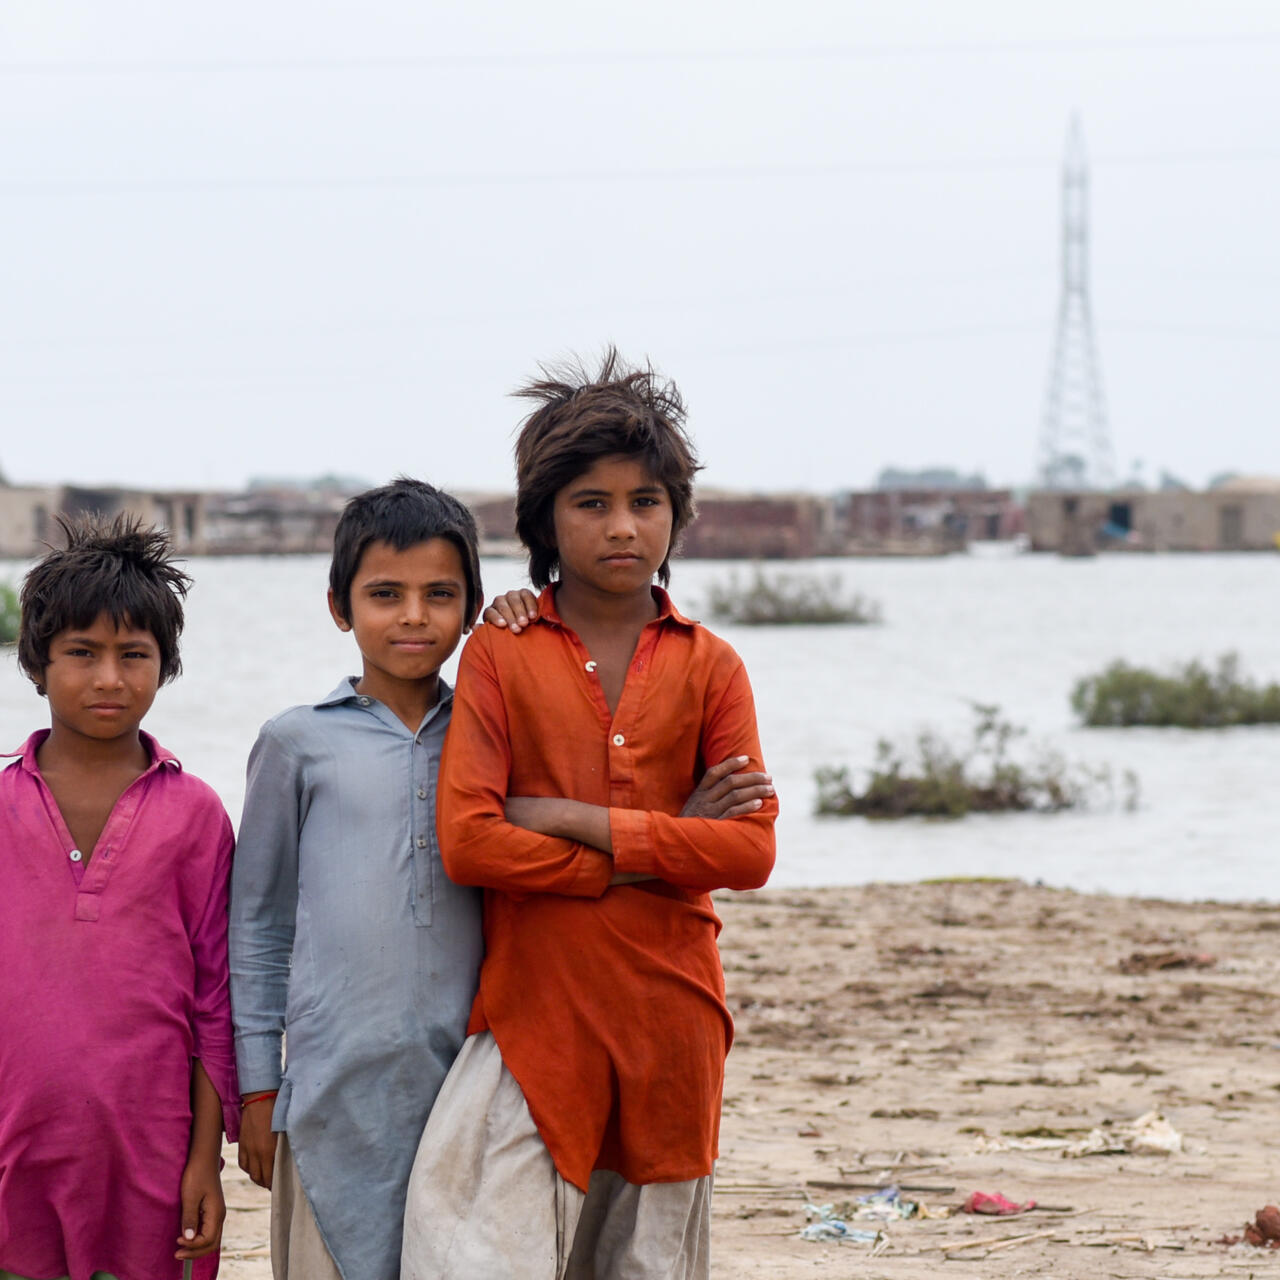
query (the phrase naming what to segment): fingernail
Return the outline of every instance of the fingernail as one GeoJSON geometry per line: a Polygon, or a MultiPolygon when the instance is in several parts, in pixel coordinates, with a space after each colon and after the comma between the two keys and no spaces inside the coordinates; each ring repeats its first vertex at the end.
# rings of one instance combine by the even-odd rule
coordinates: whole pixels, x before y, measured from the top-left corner
{"type": "Polygon", "coordinates": [[[740,756],[735,758],[739,763],[744,763],[749,760],[749,756],[740,756]]]}
{"type": "Polygon", "coordinates": [[[184,1238],[190,1240],[195,1238],[195,1231],[190,1228],[184,1229],[184,1238]]]}
{"type": "Polygon", "coordinates": [[[757,808],[761,807],[763,802],[758,799],[752,802],[754,808],[757,808]]]}

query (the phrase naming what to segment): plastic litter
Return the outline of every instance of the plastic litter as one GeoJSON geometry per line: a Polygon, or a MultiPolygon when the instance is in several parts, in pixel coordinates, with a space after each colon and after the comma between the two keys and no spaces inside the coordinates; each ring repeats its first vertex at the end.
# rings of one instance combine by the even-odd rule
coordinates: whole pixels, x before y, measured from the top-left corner
{"type": "Polygon", "coordinates": [[[1021,1204],[1010,1200],[1000,1193],[990,1193],[975,1191],[967,1198],[961,1210],[966,1213],[1005,1216],[1014,1216],[1036,1208],[1036,1200],[1030,1200],[1021,1204]]]}
{"type": "Polygon", "coordinates": [[[879,1240],[882,1234],[879,1230],[869,1230],[850,1227],[847,1222],[836,1214],[834,1205],[830,1204],[819,1206],[807,1203],[804,1207],[807,1216],[814,1220],[800,1230],[800,1237],[808,1241],[874,1243],[879,1240]]]}
{"type": "Polygon", "coordinates": [[[858,1220],[866,1220],[891,1221],[909,1219],[922,1215],[918,1203],[902,1197],[900,1188],[896,1185],[891,1185],[868,1194],[857,1197],[857,1208],[854,1215],[858,1220]]]}

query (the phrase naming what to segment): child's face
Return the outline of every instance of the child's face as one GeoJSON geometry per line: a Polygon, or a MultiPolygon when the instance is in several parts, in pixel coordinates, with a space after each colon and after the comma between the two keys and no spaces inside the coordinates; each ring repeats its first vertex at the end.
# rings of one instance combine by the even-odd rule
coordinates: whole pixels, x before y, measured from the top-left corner
{"type": "Polygon", "coordinates": [[[668,553],[672,534],[673,513],[669,492],[638,457],[619,455],[601,459],[555,494],[553,520],[561,583],[611,595],[647,593],[653,578],[668,553]]]}
{"type": "Polygon", "coordinates": [[[124,625],[118,627],[105,612],[87,628],[69,628],[56,634],[50,644],[48,662],[40,680],[46,692],[55,729],[102,742],[133,737],[154,700],[160,681],[161,660],[159,646],[151,632],[124,625]]]}
{"type": "Polygon", "coordinates": [[[470,621],[466,615],[467,586],[464,568],[458,548],[448,539],[433,538],[399,551],[384,541],[371,542],[364,551],[352,581],[350,618],[340,616],[330,592],[330,611],[340,629],[353,631],[364,660],[363,691],[381,699],[388,689],[432,679],[457,646],[470,621]]]}

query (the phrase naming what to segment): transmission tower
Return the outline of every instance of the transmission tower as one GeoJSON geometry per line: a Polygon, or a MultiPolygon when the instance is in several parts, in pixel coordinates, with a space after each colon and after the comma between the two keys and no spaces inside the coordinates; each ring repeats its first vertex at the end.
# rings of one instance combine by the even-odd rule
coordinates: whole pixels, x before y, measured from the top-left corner
{"type": "Polygon", "coordinates": [[[1079,119],[1073,115],[1067,136],[1062,173],[1062,228],[1061,289],[1054,344],[1043,413],[1038,465],[1040,483],[1047,488],[1108,488],[1114,481],[1114,463],[1093,324],[1089,287],[1088,165],[1079,119]]]}

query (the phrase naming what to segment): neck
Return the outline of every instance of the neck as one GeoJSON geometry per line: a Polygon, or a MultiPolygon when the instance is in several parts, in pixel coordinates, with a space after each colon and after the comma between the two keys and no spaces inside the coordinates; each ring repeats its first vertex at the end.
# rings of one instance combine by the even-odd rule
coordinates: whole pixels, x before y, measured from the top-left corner
{"type": "Polygon", "coordinates": [[[648,584],[642,591],[622,595],[599,591],[586,584],[570,579],[561,579],[557,585],[555,597],[557,611],[565,622],[578,631],[580,627],[605,626],[610,627],[641,626],[658,616],[658,605],[648,584]]]}
{"type": "Polygon", "coordinates": [[[52,723],[49,735],[37,751],[37,763],[42,770],[66,768],[81,770],[112,770],[124,768],[144,772],[151,764],[150,755],[137,730],[120,737],[105,740],[88,737],[67,728],[55,719],[52,723]]]}
{"type": "Polygon", "coordinates": [[[362,676],[355,686],[357,693],[375,698],[385,706],[412,731],[416,732],[428,712],[438,703],[440,695],[440,678],[437,672],[422,680],[406,681],[385,681],[371,680],[368,675],[362,676]]]}

